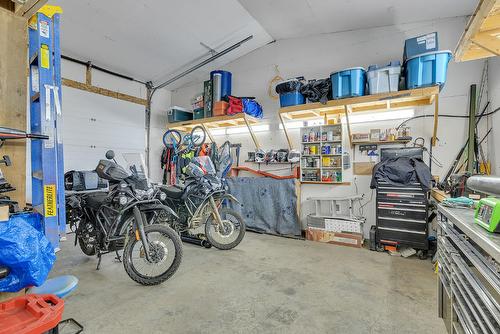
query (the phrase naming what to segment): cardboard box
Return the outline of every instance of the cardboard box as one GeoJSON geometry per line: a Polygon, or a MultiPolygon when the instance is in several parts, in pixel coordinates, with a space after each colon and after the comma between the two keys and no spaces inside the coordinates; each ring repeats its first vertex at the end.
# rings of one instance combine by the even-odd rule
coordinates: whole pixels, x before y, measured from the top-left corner
{"type": "Polygon", "coordinates": [[[315,228],[308,227],[306,231],[306,239],[308,240],[334,244],[339,245],[358,248],[362,248],[364,240],[362,234],[356,233],[333,232],[327,231],[323,229],[315,228]]]}
{"type": "Polygon", "coordinates": [[[0,222],[7,221],[9,220],[9,206],[5,205],[4,206],[0,206],[0,222]]]}
{"type": "Polygon", "coordinates": [[[213,116],[221,116],[226,115],[226,112],[230,104],[224,101],[218,101],[213,104],[213,116]]]}

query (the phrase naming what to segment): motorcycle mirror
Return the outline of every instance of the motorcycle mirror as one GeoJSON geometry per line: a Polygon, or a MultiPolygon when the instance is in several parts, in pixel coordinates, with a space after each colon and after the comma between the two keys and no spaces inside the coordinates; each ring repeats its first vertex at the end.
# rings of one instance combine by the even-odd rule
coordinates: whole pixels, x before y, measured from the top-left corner
{"type": "Polygon", "coordinates": [[[106,158],[110,160],[114,159],[115,155],[114,151],[112,150],[108,150],[105,155],[106,158]]]}

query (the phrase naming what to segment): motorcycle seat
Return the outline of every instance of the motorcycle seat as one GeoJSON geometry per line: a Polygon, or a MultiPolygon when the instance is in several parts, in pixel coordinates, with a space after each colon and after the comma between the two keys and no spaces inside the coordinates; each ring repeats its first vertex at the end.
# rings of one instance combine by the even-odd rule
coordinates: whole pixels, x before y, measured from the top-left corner
{"type": "Polygon", "coordinates": [[[175,199],[177,199],[181,198],[184,192],[184,190],[174,186],[165,186],[167,187],[162,187],[162,189],[168,197],[175,199]]]}

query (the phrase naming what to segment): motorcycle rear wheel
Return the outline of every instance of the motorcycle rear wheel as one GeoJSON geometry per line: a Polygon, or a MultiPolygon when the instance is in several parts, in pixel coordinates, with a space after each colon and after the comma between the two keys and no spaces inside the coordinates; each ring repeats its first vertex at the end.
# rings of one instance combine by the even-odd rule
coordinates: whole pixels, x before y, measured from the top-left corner
{"type": "Polygon", "coordinates": [[[237,246],[242,240],[246,231],[246,226],[242,217],[235,211],[231,209],[223,207],[219,211],[224,227],[221,230],[218,226],[213,215],[209,216],[205,224],[205,234],[209,242],[218,249],[223,250],[228,250],[237,246]]]}
{"type": "Polygon", "coordinates": [[[169,279],[177,270],[182,260],[183,251],[182,250],[182,243],[179,236],[174,230],[167,226],[156,224],[143,227],[149,242],[151,261],[148,261],[145,256],[141,240],[137,240],[133,233],[124,248],[123,257],[123,262],[125,270],[131,279],[142,285],[157,285],[169,279]],[[166,269],[154,275],[146,275],[139,267],[146,270],[151,269],[151,271],[160,266],[163,261],[172,256],[169,252],[174,251],[172,262],[166,269]],[[169,251],[165,242],[171,241],[173,249],[169,251]],[[160,237],[152,238],[159,233],[160,237]],[[138,256],[134,256],[137,252],[138,250],[138,256]]]}

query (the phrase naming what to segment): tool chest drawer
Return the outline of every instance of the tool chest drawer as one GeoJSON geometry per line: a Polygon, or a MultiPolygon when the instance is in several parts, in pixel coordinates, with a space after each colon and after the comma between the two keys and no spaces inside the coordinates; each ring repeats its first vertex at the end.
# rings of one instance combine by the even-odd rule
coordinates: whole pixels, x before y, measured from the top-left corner
{"type": "Polygon", "coordinates": [[[379,201],[377,205],[377,215],[380,217],[385,217],[406,219],[424,221],[424,223],[427,219],[427,212],[426,205],[418,204],[397,203],[383,202],[379,201]]]}
{"type": "Polygon", "coordinates": [[[377,240],[382,243],[385,241],[401,243],[402,244],[420,249],[428,249],[427,232],[417,231],[412,231],[401,229],[377,226],[377,232],[378,236],[377,240]]]}
{"type": "Polygon", "coordinates": [[[393,201],[393,202],[397,201],[401,203],[408,202],[416,203],[420,203],[427,202],[427,198],[426,193],[420,192],[407,192],[378,189],[377,192],[377,200],[382,201],[393,201]]]}
{"type": "Polygon", "coordinates": [[[377,219],[377,227],[384,227],[404,230],[407,231],[426,232],[427,228],[427,224],[425,220],[413,220],[409,219],[395,218],[383,216],[379,216],[377,219]]]}

